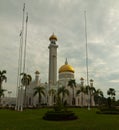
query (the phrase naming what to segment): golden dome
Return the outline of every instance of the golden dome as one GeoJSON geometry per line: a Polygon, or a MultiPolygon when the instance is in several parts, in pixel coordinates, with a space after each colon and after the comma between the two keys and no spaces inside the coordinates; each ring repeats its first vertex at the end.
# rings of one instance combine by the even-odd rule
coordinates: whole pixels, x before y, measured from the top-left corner
{"type": "Polygon", "coordinates": [[[40,73],[37,69],[35,73],[36,74],[40,74],[40,73]]]}
{"type": "Polygon", "coordinates": [[[49,40],[51,41],[52,40],[56,40],[57,42],[57,37],[58,36],[54,35],[54,33],[50,36],[49,40]]]}
{"type": "Polygon", "coordinates": [[[93,79],[90,79],[90,82],[93,82],[93,79]]]}
{"type": "Polygon", "coordinates": [[[84,80],[83,76],[82,78],[81,76],[80,80],[84,80]]]}
{"type": "Polygon", "coordinates": [[[73,72],[74,73],[75,72],[73,67],[68,64],[67,60],[66,59],[65,65],[64,65],[59,68],[59,73],[64,72],[73,72]]]}

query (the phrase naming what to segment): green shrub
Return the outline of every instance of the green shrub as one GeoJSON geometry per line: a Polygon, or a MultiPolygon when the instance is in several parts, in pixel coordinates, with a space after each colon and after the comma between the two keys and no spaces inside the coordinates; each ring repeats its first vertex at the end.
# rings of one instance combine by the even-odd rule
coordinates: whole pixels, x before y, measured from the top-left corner
{"type": "Polygon", "coordinates": [[[104,107],[100,107],[100,109],[95,113],[102,114],[119,114],[119,109],[118,109],[115,107],[110,107],[102,106],[104,107]]]}
{"type": "Polygon", "coordinates": [[[79,118],[71,111],[58,111],[60,112],[53,111],[50,111],[46,112],[43,118],[43,119],[48,120],[53,120],[57,121],[66,120],[73,120],[79,118]]]}

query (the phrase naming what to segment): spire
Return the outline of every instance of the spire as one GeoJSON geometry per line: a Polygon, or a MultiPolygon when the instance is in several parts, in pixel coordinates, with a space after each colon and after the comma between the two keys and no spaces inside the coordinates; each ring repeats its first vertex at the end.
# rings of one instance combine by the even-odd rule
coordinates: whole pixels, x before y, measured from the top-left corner
{"type": "Polygon", "coordinates": [[[69,64],[68,63],[67,59],[66,57],[65,65],[69,64]]]}
{"type": "Polygon", "coordinates": [[[54,33],[50,36],[49,40],[52,41],[53,40],[57,41],[57,37],[54,33]]]}

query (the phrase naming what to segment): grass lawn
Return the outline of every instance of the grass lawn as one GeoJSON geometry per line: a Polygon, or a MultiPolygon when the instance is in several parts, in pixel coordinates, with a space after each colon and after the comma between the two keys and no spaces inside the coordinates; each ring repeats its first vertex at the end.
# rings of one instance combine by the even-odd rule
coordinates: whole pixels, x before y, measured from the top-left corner
{"type": "Polygon", "coordinates": [[[96,109],[91,109],[90,111],[86,109],[77,108],[73,108],[70,110],[73,110],[79,118],[77,120],[69,121],[47,121],[42,119],[42,118],[44,114],[48,109],[44,108],[45,109],[33,110],[24,110],[23,112],[19,112],[11,110],[0,110],[0,130],[119,130],[119,115],[108,115],[96,114],[96,109]]]}

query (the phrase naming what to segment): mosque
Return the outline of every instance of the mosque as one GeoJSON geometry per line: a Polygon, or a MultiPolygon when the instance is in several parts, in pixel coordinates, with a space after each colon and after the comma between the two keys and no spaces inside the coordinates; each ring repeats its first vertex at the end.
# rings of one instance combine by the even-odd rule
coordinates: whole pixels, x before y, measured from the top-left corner
{"type": "MultiPolygon", "coordinates": [[[[73,67],[69,64],[67,58],[64,64],[58,69],[58,73],[57,70],[57,48],[58,50],[57,40],[58,40],[56,35],[52,34],[49,39],[50,41],[50,43],[48,47],[49,51],[49,70],[48,83],[41,83],[40,78],[40,72],[38,71],[35,72],[35,80],[31,82],[29,86],[27,87],[26,92],[26,102],[27,106],[32,106],[36,107],[38,104],[38,95],[34,96],[36,97],[33,96],[34,92],[34,88],[37,86],[43,86],[45,89],[46,96],[42,98],[41,104],[45,104],[49,106],[53,106],[55,102],[54,97],[54,95],[51,96],[49,93],[50,90],[52,89],[57,91],[57,89],[63,86],[69,90],[69,96],[65,97],[65,101],[66,100],[68,105],[71,106],[80,106],[80,107],[84,106],[88,106],[89,102],[89,95],[83,92],[82,92],[78,95],[75,93],[79,90],[81,90],[81,87],[84,86],[84,80],[83,78],[79,79],[82,81],[78,84],[76,82],[76,87],[74,87],[74,91],[72,91],[72,89],[69,85],[68,87],[68,82],[71,80],[75,80],[75,71],[73,67]],[[73,104],[73,98],[75,98],[75,104],[73,104]],[[57,77],[57,72],[58,74],[58,80],[57,77]]],[[[90,104],[91,106],[95,106],[95,104],[93,95],[90,95],[90,104]]],[[[90,80],[90,86],[93,87],[93,80],[90,80]]]]}

